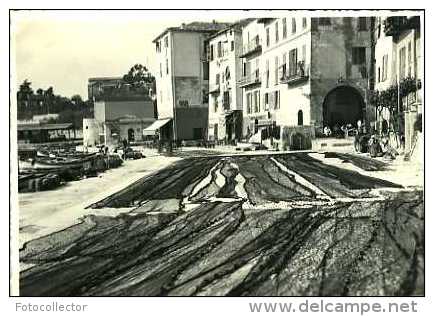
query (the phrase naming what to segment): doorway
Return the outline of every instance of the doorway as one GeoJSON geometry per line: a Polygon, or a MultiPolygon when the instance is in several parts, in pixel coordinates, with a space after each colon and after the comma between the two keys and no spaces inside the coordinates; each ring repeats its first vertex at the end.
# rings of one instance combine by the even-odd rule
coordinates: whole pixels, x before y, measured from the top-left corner
{"type": "Polygon", "coordinates": [[[328,127],[340,126],[348,124],[355,126],[358,120],[363,120],[363,109],[364,103],[363,98],[359,92],[355,88],[348,86],[340,86],[330,91],[324,99],[323,108],[323,126],[330,126],[328,127]]]}

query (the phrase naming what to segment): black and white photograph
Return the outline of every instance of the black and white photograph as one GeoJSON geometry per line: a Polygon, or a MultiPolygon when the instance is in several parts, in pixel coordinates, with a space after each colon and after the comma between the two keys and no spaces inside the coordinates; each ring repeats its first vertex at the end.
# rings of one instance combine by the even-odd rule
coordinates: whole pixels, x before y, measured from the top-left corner
{"type": "Polygon", "coordinates": [[[425,297],[425,230],[424,169],[425,13],[424,9],[382,10],[162,10],[16,10],[10,10],[10,296],[24,297],[164,297],[169,296],[246,297],[425,297]]]}

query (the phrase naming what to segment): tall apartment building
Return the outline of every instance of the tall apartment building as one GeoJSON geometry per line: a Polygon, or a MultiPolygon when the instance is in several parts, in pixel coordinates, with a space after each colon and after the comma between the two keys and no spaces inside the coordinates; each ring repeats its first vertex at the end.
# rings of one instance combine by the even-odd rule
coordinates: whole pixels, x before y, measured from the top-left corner
{"type": "Polygon", "coordinates": [[[207,54],[206,58],[209,62],[209,100],[208,139],[219,141],[232,141],[236,139],[241,139],[242,135],[242,90],[237,84],[241,76],[242,65],[240,57],[242,50],[242,26],[251,20],[244,20],[234,24],[227,28],[211,36],[207,41],[207,54]]]}
{"type": "Polygon", "coordinates": [[[249,137],[255,133],[255,121],[257,126],[258,121],[263,111],[261,108],[261,93],[262,67],[261,63],[262,57],[262,53],[263,25],[256,19],[246,24],[242,30],[242,51],[240,57],[242,60],[242,72],[240,80],[238,82],[239,87],[242,88],[243,114],[243,134],[249,137]]]}
{"type": "MultiPolygon", "coordinates": [[[[416,82],[420,82],[423,77],[423,62],[421,48],[420,16],[391,16],[389,17],[377,17],[375,20],[375,67],[376,71],[375,82],[375,89],[379,91],[384,91],[393,86],[399,85],[404,79],[410,78],[414,78],[416,82]]],[[[414,124],[417,118],[422,112],[422,96],[419,83],[419,89],[418,90],[399,100],[399,115],[400,121],[404,123],[393,128],[402,128],[399,132],[405,134],[405,151],[407,152],[411,149],[414,132],[414,124]]],[[[383,120],[389,121],[390,115],[389,110],[385,109],[377,112],[377,120],[379,124],[383,120]]]]}
{"type": "Polygon", "coordinates": [[[206,135],[208,126],[208,94],[209,68],[208,61],[203,58],[206,51],[205,41],[211,35],[229,26],[229,24],[213,22],[211,23],[193,22],[189,24],[183,24],[179,27],[172,27],[168,28],[154,39],[159,70],[156,76],[156,93],[158,120],[149,129],[159,129],[161,139],[185,140],[198,139],[204,139],[206,135]]]}
{"type": "Polygon", "coordinates": [[[271,146],[287,149],[302,149],[310,147],[310,140],[321,133],[325,125],[330,127],[369,120],[370,113],[367,109],[367,96],[373,76],[372,56],[372,19],[364,17],[336,17],[306,18],[289,13],[283,17],[257,19],[243,28],[243,78],[239,83],[243,90],[243,105],[245,116],[245,135],[260,134],[262,141],[271,146]]]}

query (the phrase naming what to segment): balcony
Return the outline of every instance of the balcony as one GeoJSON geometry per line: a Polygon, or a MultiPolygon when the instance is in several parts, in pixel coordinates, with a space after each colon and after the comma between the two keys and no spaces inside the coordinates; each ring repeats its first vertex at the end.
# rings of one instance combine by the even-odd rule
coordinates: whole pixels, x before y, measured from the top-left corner
{"type": "Polygon", "coordinates": [[[386,36],[393,36],[395,37],[399,35],[404,31],[412,29],[416,29],[420,28],[420,18],[417,16],[408,17],[402,16],[396,16],[392,17],[388,17],[384,22],[384,32],[386,36]]]}
{"type": "Polygon", "coordinates": [[[220,84],[209,84],[209,93],[212,94],[219,94],[220,92],[220,84]]]}
{"type": "Polygon", "coordinates": [[[256,37],[245,45],[243,45],[242,54],[241,52],[240,58],[245,58],[257,53],[261,53],[262,51],[262,47],[260,39],[258,35],[256,37]]]}
{"type": "Polygon", "coordinates": [[[230,103],[231,105],[230,95],[229,91],[225,91],[223,94],[223,110],[226,111],[230,110],[230,103]]]}
{"type": "Polygon", "coordinates": [[[239,87],[241,87],[241,88],[259,84],[261,83],[260,72],[259,74],[259,69],[256,70],[247,76],[243,76],[238,82],[239,87]]]}
{"type": "Polygon", "coordinates": [[[279,80],[281,84],[285,84],[292,85],[300,83],[308,80],[309,78],[308,70],[303,61],[299,62],[298,62],[296,67],[288,67],[287,69],[286,65],[283,65],[279,67],[279,80]]]}
{"type": "Polygon", "coordinates": [[[229,101],[223,101],[223,110],[225,111],[229,111],[230,109],[230,105],[229,101]]]}

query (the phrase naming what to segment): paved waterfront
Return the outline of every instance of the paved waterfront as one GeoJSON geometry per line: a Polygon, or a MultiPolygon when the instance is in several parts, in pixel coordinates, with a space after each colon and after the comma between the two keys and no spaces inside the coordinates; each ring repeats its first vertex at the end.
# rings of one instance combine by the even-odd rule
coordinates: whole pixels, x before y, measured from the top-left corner
{"type": "MultiPolygon", "coordinates": [[[[21,262],[34,265],[20,274],[20,295],[304,295],[424,295],[424,215],[422,190],[406,189],[395,183],[323,163],[306,153],[280,155],[228,156],[212,156],[183,159],[151,175],[146,176],[124,189],[88,207],[95,209],[131,208],[130,212],[113,217],[89,215],[80,223],[55,233],[26,243],[20,253],[21,262]]],[[[366,162],[369,170],[383,170],[383,164],[366,162]]],[[[364,165],[360,159],[353,164],[364,165]]]]}

